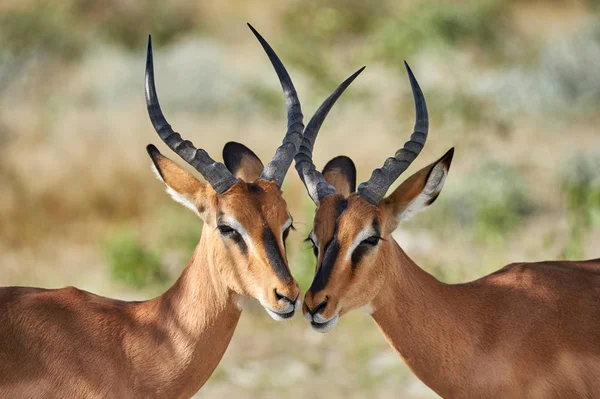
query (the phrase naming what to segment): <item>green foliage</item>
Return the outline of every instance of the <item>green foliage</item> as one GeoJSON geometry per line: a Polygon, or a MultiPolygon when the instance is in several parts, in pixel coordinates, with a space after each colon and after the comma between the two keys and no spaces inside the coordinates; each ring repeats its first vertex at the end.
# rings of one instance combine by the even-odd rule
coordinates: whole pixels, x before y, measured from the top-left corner
{"type": "Polygon", "coordinates": [[[504,10],[500,1],[492,0],[485,1],[449,2],[439,2],[427,1],[419,2],[407,10],[399,9],[393,19],[388,17],[381,20],[373,34],[373,46],[376,57],[395,66],[401,67],[404,59],[428,46],[434,46],[438,48],[454,47],[469,43],[477,46],[484,51],[496,49],[502,38],[504,10]]]}
{"type": "Polygon", "coordinates": [[[160,209],[156,222],[152,226],[155,236],[153,240],[155,248],[161,252],[176,250],[180,250],[183,256],[190,258],[200,239],[203,225],[202,220],[196,215],[184,209],[178,204],[170,202],[160,209]]]}
{"type": "Polygon", "coordinates": [[[570,158],[566,171],[561,178],[561,187],[565,196],[568,212],[569,238],[564,253],[565,257],[569,259],[579,259],[584,255],[583,245],[587,232],[595,225],[600,225],[600,154],[578,154],[570,158]]]}
{"type": "Polygon", "coordinates": [[[484,244],[501,244],[505,241],[507,234],[519,228],[527,217],[531,216],[536,210],[535,203],[529,196],[525,185],[517,170],[513,167],[493,162],[488,162],[471,172],[467,181],[459,187],[455,185],[448,188],[448,192],[442,193],[443,200],[435,204],[423,219],[428,224],[432,226],[445,226],[440,231],[455,232],[457,228],[470,231],[476,240],[484,244]]]}
{"type": "Polygon", "coordinates": [[[287,40],[294,42],[295,46],[285,48],[285,56],[302,69],[320,85],[332,82],[332,62],[346,61],[339,57],[355,58],[363,63],[371,59],[385,62],[395,68],[402,68],[404,59],[428,47],[445,48],[454,48],[468,45],[475,46],[491,59],[496,59],[502,52],[500,47],[508,28],[506,4],[498,0],[455,2],[439,2],[430,0],[409,2],[375,1],[351,1],[330,0],[323,2],[299,2],[287,9],[283,17],[287,40]],[[332,47],[343,46],[350,49],[358,41],[362,50],[331,54],[332,47]],[[307,32],[306,26],[312,26],[307,32]]]}
{"type": "Polygon", "coordinates": [[[114,2],[112,7],[103,6],[103,16],[97,28],[98,32],[109,40],[129,50],[136,51],[144,47],[148,34],[152,34],[161,43],[168,43],[199,28],[194,2],[185,2],[178,4],[156,0],[147,2],[131,3],[114,2]]]}
{"type": "Polygon", "coordinates": [[[111,268],[111,275],[115,280],[126,284],[135,288],[145,288],[152,285],[163,284],[166,280],[166,276],[162,269],[160,258],[155,252],[146,248],[135,236],[132,231],[125,229],[116,233],[104,242],[103,250],[111,268]]]}
{"type": "Polygon", "coordinates": [[[0,93],[5,89],[33,63],[43,64],[46,70],[51,69],[52,62],[58,60],[71,61],[81,56],[84,46],[83,36],[72,33],[72,21],[68,15],[57,8],[49,5],[41,5],[36,7],[12,10],[0,15],[0,93]]]}
{"type": "Polygon", "coordinates": [[[53,54],[66,59],[73,59],[82,54],[83,46],[82,36],[72,33],[72,21],[70,16],[60,8],[47,5],[40,5],[36,7],[13,10],[8,12],[0,17],[0,46],[2,53],[9,52],[15,55],[37,53],[53,54]]]}
{"type": "Polygon", "coordinates": [[[385,11],[379,2],[352,0],[348,1],[336,0],[329,0],[325,2],[309,1],[296,2],[293,6],[286,9],[282,17],[286,35],[286,41],[293,42],[295,46],[286,46],[282,48],[283,55],[290,63],[300,68],[314,80],[317,87],[336,85],[340,83],[338,78],[333,72],[332,63],[339,60],[330,52],[333,46],[346,44],[368,34],[373,29],[374,17],[384,17],[385,11]]]}

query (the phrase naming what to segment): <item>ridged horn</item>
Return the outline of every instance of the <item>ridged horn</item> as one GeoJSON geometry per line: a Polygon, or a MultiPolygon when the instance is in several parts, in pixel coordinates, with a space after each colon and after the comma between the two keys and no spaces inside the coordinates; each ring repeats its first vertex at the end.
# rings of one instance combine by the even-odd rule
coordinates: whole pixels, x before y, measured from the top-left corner
{"type": "Polygon", "coordinates": [[[205,150],[196,148],[191,141],[182,139],[181,135],[173,130],[171,126],[165,118],[160,107],[156,91],[154,80],[154,72],[151,36],[149,36],[148,41],[145,76],[145,95],[147,106],[149,116],[154,128],[162,140],[176,153],[183,159],[192,166],[202,175],[218,194],[222,194],[234,184],[238,181],[223,164],[212,159],[205,150]]]}
{"type": "Polygon", "coordinates": [[[412,90],[415,105],[416,119],[414,130],[409,141],[406,142],[403,147],[397,151],[394,156],[387,159],[382,167],[374,170],[369,180],[360,184],[357,191],[358,195],[374,205],[378,204],[384,196],[389,188],[394,182],[411,164],[421,151],[425,144],[427,137],[429,124],[426,103],[422,92],[416,79],[406,61],[405,66],[408,74],[412,90]]]}
{"type": "Polygon", "coordinates": [[[302,143],[298,152],[295,157],[295,167],[301,179],[304,183],[311,198],[317,205],[326,195],[335,194],[335,188],[326,182],[321,172],[316,169],[312,159],[312,151],[320,128],[329,112],[335,103],[345,90],[364,69],[366,67],[362,67],[337,87],[321,105],[315,113],[304,130],[302,143]]]}
{"type": "Polygon", "coordinates": [[[270,180],[276,182],[277,186],[281,187],[287,172],[293,159],[299,148],[302,141],[302,133],[304,128],[301,107],[295,88],[289,75],[279,58],[271,47],[261,35],[249,24],[248,25],[260,43],[270,60],[279,78],[285,97],[287,112],[287,131],[281,145],[276,151],[272,159],[264,168],[260,178],[266,180],[270,180]]]}

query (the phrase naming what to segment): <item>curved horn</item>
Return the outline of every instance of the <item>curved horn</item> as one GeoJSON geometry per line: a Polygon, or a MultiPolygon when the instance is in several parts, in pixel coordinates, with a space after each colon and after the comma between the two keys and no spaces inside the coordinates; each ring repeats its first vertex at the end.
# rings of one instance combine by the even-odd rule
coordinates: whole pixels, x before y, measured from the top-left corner
{"type": "Polygon", "coordinates": [[[337,100],[345,90],[359,74],[366,68],[362,67],[337,87],[321,105],[312,117],[304,131],[302,143],[298,152],[295,157],[295,166],[301,179],[304,183],[310,196],[317,205],[323,197],[331,194],[335,194],[335,188],[326,182],[322,174],[316,169],[312,159],[312,151],[320,128],[330,110],[337,100]]]}
{"type": "Polygon", "coordinates": [[[414,99],[416,115],[416,121],[414,126],[414,130],[409,141],[405,143],[403,148],[399,149],[394,156],[387,159],[382,167],[374,170],[369,180],[360,184],[357,191],[358,195],[374,205],[378,204],[394,181],[405,171],[418,155],[422,149],[427,139],[429,122],[428,121],[428,114],[425,99],[417,81],[406,61],[405,66],[408,74],[414,99]]]}
{"type": "Polygon", "coordinates": [[[298,151],[302,138],[302,132],[304,128],[301,107],[295,88],[289,75],[282,63],[272,48],[258,32],[249,24],[248,25],[260,43],[267,54],[278,76],[285,96],[288,120],[287,125],[287,130],[281,146],[277,149],[272,159],[265,167],[260,177],[261,179],[274,181],[280,188],[294,156],[298,151]]]}
{"type": "Polygon", "coordinates": [[[145,95],[149,116],[154,128],[162,140],[176,153],[199,172],[208,182],[218,194],[222,194],[234,184],[238,181],[227,169],[222,163],[214,161],[205,150],[196,148],[191,141],[183,140],[179,133],[175,132],[164,117],[159,104],[154,81],[154,72],[152,51],[151,36],[149,36],[148,41],[146,65],[145,78],[145,95]]]}

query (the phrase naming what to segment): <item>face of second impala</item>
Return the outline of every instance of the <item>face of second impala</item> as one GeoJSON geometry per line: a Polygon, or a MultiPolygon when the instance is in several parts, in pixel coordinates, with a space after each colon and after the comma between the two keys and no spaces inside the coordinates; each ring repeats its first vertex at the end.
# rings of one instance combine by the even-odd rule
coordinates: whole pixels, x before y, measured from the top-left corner
{"type": "Polygon", "coordinates": [[[351,310],[365,307],[370,312],[376,312],[379,306],[388,306],[377,299],[387,281],[398,278],[398,265],[396,261],[404,254],[392,237],[392,233],[399,223],[432,204],[439,195],[447,176],[453,153],[452,148],[437,161],[425,167],[408,178],[387,197],[380,200],[375,205],[355,191],[355,167],[348,157],[336,157],[323,170],[324,180],[335,190],[334,194],[324,195],[318,202],[312,230],[308,238],[312,244],[316,259],[316,269],[313,282],[305,296],[303,311],[305,318],[309,320],[313,329],[324,333],[335,327],[340,317],[351,310]]]}
{"type": "Polygon", "coordinates": [[[305,296],[303,312],[315,330],[326,333],[336,325],[339,317],[351,310],[368,305],[379,290],[384,280],[383,264],[377,261],[381,248],[386,242],[384,229],[386,218],[382,211],[355,194],[345,197],[339,194],[329,196],[323,199],[316,210],[313,229],[309,236],[317,260],[316,273],[312,284],[305,296]]]}

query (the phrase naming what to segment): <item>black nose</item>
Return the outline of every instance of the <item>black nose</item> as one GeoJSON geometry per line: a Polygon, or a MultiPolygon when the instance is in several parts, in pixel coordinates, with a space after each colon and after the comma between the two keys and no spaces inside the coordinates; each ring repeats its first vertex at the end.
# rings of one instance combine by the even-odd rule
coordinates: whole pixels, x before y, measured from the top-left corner
{"type": "Polygon", "coordinates": [[[325,309],[328,300],[327,296],[326,298],[312,309],[308,309],[310,314],[313,316],[321,311],[325,309]]]}
{"type": "Polygon", "coordinates": [[[281,295],[276,289],[275,293],[277,300],[284,300],[292,304],[295,304],[298,298],[299,294],[298,295],[295,299],[292,299],[284,295],[281,295]]]}

